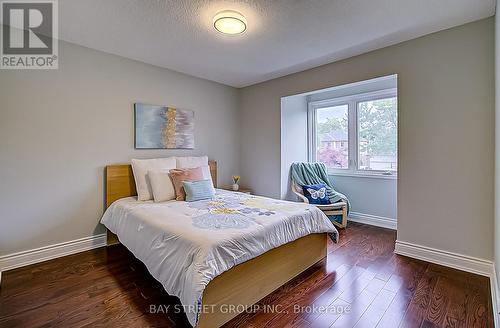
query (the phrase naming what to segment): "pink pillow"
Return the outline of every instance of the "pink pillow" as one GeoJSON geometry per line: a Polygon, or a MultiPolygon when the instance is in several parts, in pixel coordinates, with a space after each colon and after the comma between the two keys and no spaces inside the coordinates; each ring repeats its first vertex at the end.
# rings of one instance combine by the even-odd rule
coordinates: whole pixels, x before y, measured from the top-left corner
{"type": "Polygon", "coordinates": [[[169,171],[174,187],[176,196],[176,200],[181,201],[185,201],[185,193],[183,185],[183,181],[196,181],[203,180],[203,172],[201,166],[196,168],[172,169],[169,171]]]}

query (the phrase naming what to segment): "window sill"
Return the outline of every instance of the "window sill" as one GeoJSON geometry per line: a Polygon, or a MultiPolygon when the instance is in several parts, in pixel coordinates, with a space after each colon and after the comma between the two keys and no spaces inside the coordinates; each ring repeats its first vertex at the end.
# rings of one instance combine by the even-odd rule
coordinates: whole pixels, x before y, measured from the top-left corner
{"type": "Polygon", "coordinates": [[[365,173],[345,172],[332,171],[328,172],[328,175],[336,176],[349,177],[361,178],[378,179],[393,180],[397,180],[397,174],[387,175],[380,173],[365,173]]]}

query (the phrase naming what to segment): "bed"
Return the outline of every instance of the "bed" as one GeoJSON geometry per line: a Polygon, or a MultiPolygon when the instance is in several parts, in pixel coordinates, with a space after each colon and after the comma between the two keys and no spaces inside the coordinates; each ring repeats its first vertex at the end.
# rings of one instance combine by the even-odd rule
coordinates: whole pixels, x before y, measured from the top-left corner
{"type": "MultiPolygon", "coordinates": [[[[120,242],[145,264],[152,276],[160,282],[169,294],[179,297],[190,322],[195,327],[219,327],[326,256],[327,248],[327,238],[338,238],[337,231],[323,213],[314,206],[277,200],[217,189],[215,199],[195,202],[172,201],[157,203],[150,201],[138,201],[131,166],[127,164],[106,166],[106,211],[101,221],[108,228],[108,245],[120,242]]],[[[210,171],[215,187],[217,180],[217,162],[209,161],[210,171]]]]}

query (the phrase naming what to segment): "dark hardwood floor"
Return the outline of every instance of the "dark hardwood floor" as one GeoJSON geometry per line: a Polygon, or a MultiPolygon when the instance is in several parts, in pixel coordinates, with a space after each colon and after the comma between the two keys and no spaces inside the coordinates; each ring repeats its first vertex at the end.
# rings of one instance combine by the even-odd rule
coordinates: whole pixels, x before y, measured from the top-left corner
{"type": "MultiPolygon", "coordinates": [[[[487,278],[392,254],[396,233],[390,230],[352,223],[346,231],[341,231],[341,241],[337,244],[330,244],[328,257],[259,302],[253,311],[241,314],[225,326],[229,327],[475,327],[493,327],[489,283],[487,278]]],[[[185,315],[174,310],[178,300],[166,294],[159,283],[149,275],[145,267],[122,246],[118,245],[86,252],[3,273],[0,295],[0,327],[180,327],[189,326],[185,315]]]]}

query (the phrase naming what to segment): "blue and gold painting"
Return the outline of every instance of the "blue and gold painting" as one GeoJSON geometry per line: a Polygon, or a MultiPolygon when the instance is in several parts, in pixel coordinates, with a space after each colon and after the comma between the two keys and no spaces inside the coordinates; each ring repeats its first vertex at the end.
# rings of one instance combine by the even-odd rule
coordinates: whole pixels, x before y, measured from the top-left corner
{"type": "Polygon", "coordinates": [[[166,106],[152,105],[137,103],[135,105],[135,149],[194,149],[194,112],[190,110],[178,109],[166,106]]]}

